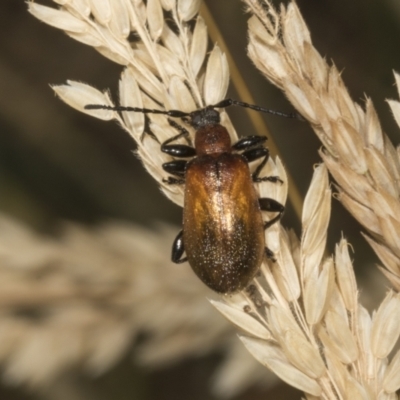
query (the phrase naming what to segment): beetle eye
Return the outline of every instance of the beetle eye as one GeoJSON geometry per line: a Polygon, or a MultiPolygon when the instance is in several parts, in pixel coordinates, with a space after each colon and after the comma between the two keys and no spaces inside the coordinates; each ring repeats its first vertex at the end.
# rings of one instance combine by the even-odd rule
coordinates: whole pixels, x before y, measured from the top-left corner
{"type": "Polygon", "coordinates": [[[208,109],[206,112],[207,116],[207,120],[211,122],[208,123],[217,124],[220,122],[220,116],[219,112],[214,109],[208,109]]]}

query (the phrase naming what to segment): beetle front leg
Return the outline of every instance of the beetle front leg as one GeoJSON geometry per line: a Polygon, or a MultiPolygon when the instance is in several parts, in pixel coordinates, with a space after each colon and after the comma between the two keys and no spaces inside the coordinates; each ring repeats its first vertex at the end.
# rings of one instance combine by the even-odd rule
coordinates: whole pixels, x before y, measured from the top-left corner
{"type": "MultiPolygon", "coordinates": [[[[175,127],[180,133],[165,141],[161,146],[161,151],[171,156],[181,158],[193,157],[196,153],[195,149],[189,145],[175,144],[169,144],[182,137],[189,141],[189,133],[186,129],[182,127],[172,120],[168,120],[171,126],[175,127]]],[[[162,165],[163,169],[170,174],[176,177],[169,177],[163,180],[164,183],[171,184],[175,184],[180,185],[185,183],[184,177],[187,161],[181,160],[173,160],[162,165]]]]}
{"type": "Polygon", "coordinates": [[[183,258],[181,258],[184,252],[183,234],[183,230],[181,230],[178,234],[173,243],[172,250],[172,256],[171,258],[173,262],[179,264],[187,261],[187,257],[183,258]]]}
{"type": "Polygon", "coordinates": [[[171,120],[168,120],[171,126],[179,130],[180,133],[168,139],[162,143],[161,147],[161,151],[165,153],[174,157],[184,158],[196,156],[196,151],[192,146],[180,144],[169,144],[181,138],[184,138],[189,141],[189,133],[187,130],[171,120]]]}

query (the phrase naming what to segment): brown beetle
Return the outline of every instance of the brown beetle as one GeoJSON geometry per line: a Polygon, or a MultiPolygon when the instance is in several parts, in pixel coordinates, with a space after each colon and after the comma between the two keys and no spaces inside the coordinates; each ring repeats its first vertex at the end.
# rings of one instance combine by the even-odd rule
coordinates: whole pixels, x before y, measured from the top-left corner
{"type": "Polygon", "coordinates": [[[219,103],[190,113],[186,113],[176,110],[165,111],[127,107],[115,107],[88,105],[86,109],[110,109],[120,111],[130,111],[165,114],[171,117],[188,118],[196,131],[194,147],[181,144],[171,144],[180,138],[189,136],[189,131],[169,119],[170,124],[180,132],[160,145],[163,152],[177,158],[193,158],[189,161],[183,160],[175,160],[162,164],[163,169],[173,176],[164,181],[170,184],[185,184],[185,194],[183,216],[183,228],[174,241],[172,251],[172,261],[179,264],[188,261],[196,275],[209,287],[216,292],[229,294],[244,289],[258,271],[265,254],[272,259],[273,254],[265,245],[264,230],[280,219],[284,209],[283,205],[271,198],[258,198],[253,182],[269,181],[274,182],[281,182],[277,176],[259,177],[260,172],[268,160],[269,152],[262,144],[268,139],[263,136],[247,136],[232,145],[228,131],[220,123],[220,115],[216,108],[238,105],[283,116],[296,117],[293,113],[288,115],[229,99],[225,99],[219,103]],[[267,223],[263,222],[261,210],[279,213],[267,223]],[[251,175],[248,163],[262,158],[261,162],[251,175]],[[182,258],[184,251],[187,258],[182,258]]]}

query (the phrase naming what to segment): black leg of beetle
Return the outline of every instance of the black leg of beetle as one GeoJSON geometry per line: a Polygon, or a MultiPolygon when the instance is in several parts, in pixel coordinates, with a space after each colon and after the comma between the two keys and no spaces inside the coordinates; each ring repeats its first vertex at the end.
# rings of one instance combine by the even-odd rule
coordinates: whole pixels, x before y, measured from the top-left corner
{"type": "Polygon", "coordinates": [[[241,154],[246,158],[247,162],[251,162],[260,158],[265,157],[262,161],[257,167],[252,176],[253,181],[256,182],[271,181],[269,182],[277,183],[278,182],[283,183],[281,179],[276,176],[272,176],[264,177],[260,178],[259,175],[261,171],[267,162],[269,158],[269,150],[264,147],[257,147],[257,148],[246,150],[241,154]]]}
{"type": "Polygon", "coordinates": [[[171,177],[167,177],[169,178],[164,178],[162,179],[163,183],[165,183],[171,185],[181,185],[185,184],[185,180],[183,179],[178,179],[171,177]]]}
{"type": "MultiPolygon", "coordinates": [[[[190,139],[190,135],[188,131],[184,127],[180,125],[176,122],[174,120],[168,119],[168,123],[175,129],[182,134],[182,138],[183,136],[187,142],[189,146],[193,147],[190,139]]],[[[185,118],[181,118],[186,121],[188,120],[185,118]]],[[[169,138],[168,140],[170,140],[169,138]]]]}
{"type": "Polygon", "coordinates": [[[169,177],[165,179],[163,179],[163,182],[169,184],[175,184],[180,185],[185,183],[185,172],[187,164],[187,161],[183,160],[175,160],[162,164],[162,168],[168,173],[175,176],[176,177],[169,177]]]}
{"type": "Polygon", "coordinates": [[[187,257],[183,258],[181,258],[183,254],[184,250],[183,235],[183,231],[181,230],[178,234],[173,243],[172,250],[172,256],[171,258],[174,263],[178,263],[179,264],[187,261],[187,257]]]}
{"type": "Polygon", "coordinates": [[[260,182],[266,180],[271,180],[265,178],[277,178],[275,177],[268,177],[260,178],[259,175],[262,169],[263,169],[267,162],[269,158],[269,150],[266,148],[262,148],[262,149],[265,153],[264,158],[260,164],[257,167],[252,176],[254,182],[260,182]]]}
{"type": "MultiPolygon", "coordinates": [[[[178,124],[174,121],[168,119],[169,124],[173,127],[179,131],[179,133],[173,137],[167,140],[162,144],[161,149],[164,152],[170,155],[177,157],[189,157],[195,155],[195,149],[190,146],[177,144],[175,145],[168,144],[184,136],[189,143],[189,132],[183,127],[178,124]]],[[[163,169],[170,174],[175,176],[179,178],[171,177],[166,178],[168,179],[163,179],[163,183],[180,185],[185,183],[184,179],[187,161],[181,160],[173,160],[162,165],[163,169]]]]}
{"type": "Polygon", "coordinates": [[[175,176],[180,178],[184,178],[187,164],[187,160],[174,160],[169,162],[162,164],[162,168],[168,173],[175,176]]]}
{"type": "Polygon", "coordinates": [[[264,223],[264,230],[268,229],[269,227],[273,225],[277,222],[282,218],[282,213],[281,213],[269,221],[264,223]]]}
{"type": "Polygon", "coordinates": [[[265,136],[247,136],[242,138],[231,147],[236,151],[247,150],[253,147],[258,146],[265,142],[268,138],[265,136]]]}
{"type": "Polygon", "coordinates": [[[277,261],[273,252],[267,247],[265,247],[265,253],[268,259],[272,260],[271,261],[275,262],[277,261]]]}
{"type": "Polygon", "coordinates": [[[172,156],[177,157],[182,157],[184,158],[189,157],[193,157],[196,153],[195,149],[191,146],[179,144],[169,144],[184,136],[188,142],[189,132],[178,124],[171,120],[168,122],[175,128],[179,130],[179,134],[172,137],[163,142],[161,146],[161,151],[172,156]]]}
{"type": "Polygon", "coordinates": [[[271,226],[275,223],[280,220],[283,214],[285,207],[280,203],[273,199],[269,198],[260,198],[259,201],[260,207],[262,211],[275,212],[279,213],[278,214],[278,215],[269,221],[264,224],[264,229],[266,229],[271,226]]]}
{"type": "MultiPolygon", "coordinates": [[[[264,223],[264,229],[268,228],[280,220],[283,214],[285,207],[280,203],[273,199],[269,198],[259,198],[259,202],[261,210],[265,211],[274,212],[278,212],[278,215],[269,221],[264,223]]],[[[273,252],[267,247],[265,247],[265,254],[271,261],[276,262],[276,259],[273,252]]]]}

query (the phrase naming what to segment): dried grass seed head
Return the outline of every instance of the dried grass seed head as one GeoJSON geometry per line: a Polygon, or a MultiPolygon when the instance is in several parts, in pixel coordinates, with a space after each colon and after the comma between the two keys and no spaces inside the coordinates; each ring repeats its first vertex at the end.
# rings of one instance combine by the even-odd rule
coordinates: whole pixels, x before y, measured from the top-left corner
{"type": "MultiPolygon", "coordinates": [[[[325,148],[320,154],[339,186],[339,199],[349,211],[365,228],[374,239],[397,259],[396,263],[400,265],[398,232],[400,227],[399,200],[400,165],[398,153],[382,131],[376,112],[370,99],[366,98],[364,109],[352,100],[337,69],[324,60],[313,46],[307,29],[296,4],[291,2],[278,13],[269,2],[264,2],[266,12],[257,1],[247,0],[246,2],[253,14],[249,21],[249,55],[255,64],[273,83],[281,88],[298,111],[309,121],[325,148]]],[[[398,287],[399,275],[393,275],[393,262],[385,266],[385,273],[394,286],[398,287]]],[[[388,100],[389,104],[397,122],[400,121],[398,101],[388,100]]],[[[399,84],[399,76],[395,74],[396,83],[399,84]]]]}
{"type": "MultiPolygon", "coordinates": [[[[373,238],[367,238],[387,268],[385,272],[395,287],[399,287],[398,260],[398,181],[398,155],[382,131],[371,101],[367,98],[365,111],[351,99],[336,68],[327,64],[313,47],[309,33],[294,2],[277,12],[269,2],[265,1],[262,8],[258,1],[246,0],[252,15],[249,21],[249,54],[255,64],[274,84],[283,89],[289,99],[302,115],[309,121],[326,148],[321,154],[327,166],[339,185],[339,198],[343,203],[367,229],[373,238]]],[[[389,315],[396,320],[392,297],[381,304],[385,311],[378,311],[374,318],[378,315],[388,321],[374,324],[365,310],[358,304],[357,289],[348,253],[346,242],[342,240],[336,251],[336,278],[331,272],[326,274],[324,286],[328,293],[326,307],[312,308],[308,303],[312,304],[312,286],[316,285],[323,253],[315,250],[325,248],[309,246],[311,263],[304,257],[300,259],[299,274],[301,278],[307,324],[315,323],[315,331],[323,346],[319,348],[324,354],[329,373],[329,385],[322,377],[323,398],[396,398],[394,379],[391,390],[383,389],[382,377],[388,372],[388,380],[392,380],[393,374],[386,371],[388,363],[386,358],[398,337],[396,323],[390,320],[389,315]],[[345,365],[350,364],[358,366],[350,372],[345,365]],[[388,334],[383,338],[383,330],[388,334]]],[[[313,242],[313,236],[318,242],[319,236],[312,231],[309,235],[303,233],[302,245],[313,242]]],[[[397,102],[389,101],[396,119],[397,102]]],[[[325,261],[321,271],[329,271],[331,263],[325,261]]],[[[307,222],[303,221],[304,229],[309,229],[307,222]]],[[[317,199],[310,191],[308,196],[317,199]]],[[[392,362],[396,366],[397,355],[392,362]]],[[[313,215],[306,210],[305,215],[313,215]]]]}

